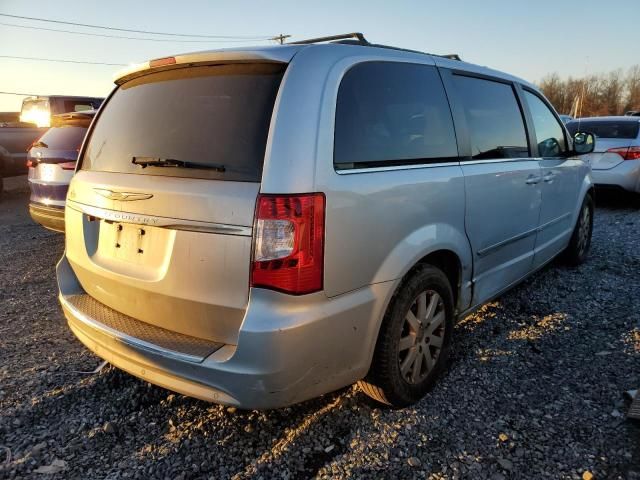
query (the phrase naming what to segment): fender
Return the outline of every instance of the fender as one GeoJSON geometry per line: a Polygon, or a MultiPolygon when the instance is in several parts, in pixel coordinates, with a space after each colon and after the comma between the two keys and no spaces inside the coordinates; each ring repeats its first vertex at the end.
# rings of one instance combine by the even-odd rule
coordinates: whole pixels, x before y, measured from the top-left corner
{"type": "Polygon", "coordinates": [[[374,276],[372,283],[378,283],[393,280],[395,284],[394,291],[399,285],[404,276],[422,259],[428,255],[440,250],[447,250],[453,252],[458,258],[461,265],[460,290],[458,294],[458,307],[461,311],[466,309],[471,301],[472,254],[470,245],[465,233],[452,225],[441,223],[437,223],[423,226],[415,230],[401,241],[395,247],[384,260],[374,276]]]}

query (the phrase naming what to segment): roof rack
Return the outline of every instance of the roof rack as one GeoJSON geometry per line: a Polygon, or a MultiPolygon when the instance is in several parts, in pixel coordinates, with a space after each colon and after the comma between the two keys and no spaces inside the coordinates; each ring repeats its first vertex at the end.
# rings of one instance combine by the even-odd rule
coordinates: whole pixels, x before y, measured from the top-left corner
{"type": "Polygon", "coordinates": [[[355,33],[340,34],[331,36],[321,37],[315,38],[292,42],[287,42],[290,44],[311,44],[325,42],[335,41],[340,40],[353,39],[357,40],[359,44],[364,45],[370,45],[362,33],[354,32],[355,33]]]}
{"type": "Polygon", "coordinates": [[[326,42],[330,42],[344,44],[358,45],[372,47],[389,49],[408,52],[441,57],[453,60],[461,61],[459,54],[452,54],[438,55],[420,51],[398,47],[380,44],[374,44],[369,42],[362,33],[356,32],[353,33],[341,34],[330,36],[321,37],[291,42],[287,44],[299,44],[297,45],[312,44],[326,42]]]}

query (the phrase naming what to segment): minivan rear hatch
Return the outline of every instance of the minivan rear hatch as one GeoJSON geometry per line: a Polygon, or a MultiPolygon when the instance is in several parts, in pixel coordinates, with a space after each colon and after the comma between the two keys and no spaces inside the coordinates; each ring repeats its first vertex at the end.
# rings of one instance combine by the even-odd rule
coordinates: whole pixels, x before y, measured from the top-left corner
{"type": "Polygon", "coordinates": [[[223,343],[235,343],[248,300],[253,220],[272,114],[286,64],[271,62],[253,62],[210,65],[188,65],[160,71],[149,70],[121,84],[103,106],[83,148],[80,167],[70,187],[66,210],[67,259],[86,293],[107,307],[135,319],[179,333],[223,343]]]}

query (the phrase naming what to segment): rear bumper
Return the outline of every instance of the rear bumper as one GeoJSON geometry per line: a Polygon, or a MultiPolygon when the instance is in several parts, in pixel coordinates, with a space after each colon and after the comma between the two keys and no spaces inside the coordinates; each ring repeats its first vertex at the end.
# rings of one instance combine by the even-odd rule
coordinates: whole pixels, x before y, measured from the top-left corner
{"type": "Polygon", "coordinates": [[[606,170],[592,170],[592,176],[594,183],[598,186],[618,186],[630,192],[640,193],[640,160],[625,160],[613,168],[606,170]]]}
{"type": "Polygon", "coordinates": [[[64,207],[55,207],[42,205],[37,203],[31,202],[29,205],[29,212],[33,220],[48,229],[64,233],[65,229],[64,216],[64,207]]]}
{"type": "Polygon", "coordinates": [[[178,352],[160,348],[112,328],[105,328],[87,312],[78,311],[69,300],[72,296],[82,292],[65,255],[58,265],[59,298],[70,327],[79,340],[96,354],[119,368],[147,381],[171,390],[208,401],[247,408],[268,409],[294,404],[353,383],[367,374],[380,321],[394,282],[377,284],[330,299],[321,293],[296,297],[261,289],[253,289],[236,345],[224,345],[202,359],[188,358],[178,352]]]}

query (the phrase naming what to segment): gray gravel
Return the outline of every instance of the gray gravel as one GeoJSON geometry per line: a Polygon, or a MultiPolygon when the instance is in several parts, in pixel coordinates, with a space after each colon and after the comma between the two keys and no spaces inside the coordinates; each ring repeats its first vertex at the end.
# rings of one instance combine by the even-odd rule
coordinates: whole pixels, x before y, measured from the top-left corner
{"type": "Polygon", "coordinates": [[[74,373],[93,370],[101,361],[81,346],[66,327],[57,303],[53,266],[63,251],[63,237],[33,225],[26,213],[27,195],[11,191],[0,205],[0,448],[0,477],[11,478],[260,478],[358,477],[377,478],[607,478],[640,479],[640,424],[624,419],[628,404],[622,392],[640,387],[640,209],[610,198],[597,209],[593,247],[589,262],[576,270],[554,264],[456,327],[452,365],[433,391],[415,407],[396,411],[378,407],[352,387],[291,408],[268,412],[242,411],[190,399],[150,385],[108,366],[96,374],[74,373]]]}

